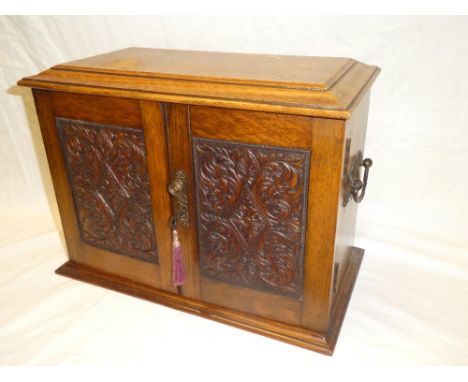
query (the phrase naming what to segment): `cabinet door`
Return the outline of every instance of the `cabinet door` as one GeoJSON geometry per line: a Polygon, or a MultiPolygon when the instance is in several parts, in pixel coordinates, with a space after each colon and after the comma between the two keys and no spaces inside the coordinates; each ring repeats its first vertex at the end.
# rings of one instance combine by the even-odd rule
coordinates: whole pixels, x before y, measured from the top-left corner
{"type": "Polygon", "coordinates": [[[159,104],[126,99],[41,91],[35,91],[36,103],[62,221],[70,261],[137,282],[173,291],[169,276],[171,264],[166,253],[170,253],[170,231],[167,223],[170,216],[170,200],[166,192],[167,178],[166,147],[163,115],[159,104]]]}
{"type": "Polygon", "coordinates": [[[194,106],[166,105],[172,175],[178,170],[187,172],[191,226],[187,229],[180,228],[189,276],[183,290],[184,295],[244,312],[300,326],[304,279],[304,262],[306,239],[309,178],[310,174],[312,118],[194,106]]]}

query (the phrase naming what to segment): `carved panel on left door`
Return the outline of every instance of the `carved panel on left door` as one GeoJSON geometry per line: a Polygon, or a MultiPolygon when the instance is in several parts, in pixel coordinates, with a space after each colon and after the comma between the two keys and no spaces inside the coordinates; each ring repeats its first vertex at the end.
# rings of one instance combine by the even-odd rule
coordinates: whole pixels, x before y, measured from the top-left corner
{"type": "Polygon", "coordinates": [[[61,118],[55,118],[60,140],[61,148],[64,156],[80,229],[81,239],[88,244],[151,263],[158,263],[149,184],[146,161],[146,154],[143,130],[123,127],[104,125],[83,121],[61,118]]]}

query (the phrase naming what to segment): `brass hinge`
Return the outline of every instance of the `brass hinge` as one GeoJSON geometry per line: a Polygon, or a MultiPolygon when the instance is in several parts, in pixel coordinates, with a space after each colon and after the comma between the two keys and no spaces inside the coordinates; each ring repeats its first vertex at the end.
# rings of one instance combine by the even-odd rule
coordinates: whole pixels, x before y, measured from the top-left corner
{"type": "Polygon", "coordinates": [[[339,272],[339,263],[335,263],[334,266],[333,283],[333,293],[336,293],[337,291],[338,276],[339,272]]]}

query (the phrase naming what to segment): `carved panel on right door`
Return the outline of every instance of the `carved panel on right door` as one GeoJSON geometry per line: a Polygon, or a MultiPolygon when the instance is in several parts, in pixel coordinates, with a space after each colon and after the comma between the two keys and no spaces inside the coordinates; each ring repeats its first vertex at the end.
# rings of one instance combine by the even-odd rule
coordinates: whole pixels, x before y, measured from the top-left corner
{"type": "Polygon", "coordinates": [[[193,137],[194,173],[197,203],[197,222],[201,272],[202,276],[229,284],[299,299],[302,295],[304,248],[310,154],[308,150],[295,149],[193,137]]]}

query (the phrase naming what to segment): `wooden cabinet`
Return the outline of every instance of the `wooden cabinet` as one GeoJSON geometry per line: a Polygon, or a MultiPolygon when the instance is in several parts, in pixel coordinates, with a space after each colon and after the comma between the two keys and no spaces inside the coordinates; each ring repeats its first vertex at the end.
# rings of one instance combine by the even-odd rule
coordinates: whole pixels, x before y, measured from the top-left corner
{"type": "Polygon", "coordinates": [[[146,299],[327,354],[333,352],[364,251],[352,246],[357,203],[362,199],[371,162],[363,157],[370,88],[380,69],[350,59],[217,53],[131,48],[57,66],[35,76],[22,79],[18,84],[32,87],[64,230],[69,259],[56,273],[146,299]],[[174,231],[178,235],[186,277],[182,285],[174,285],[174,231]]]}

